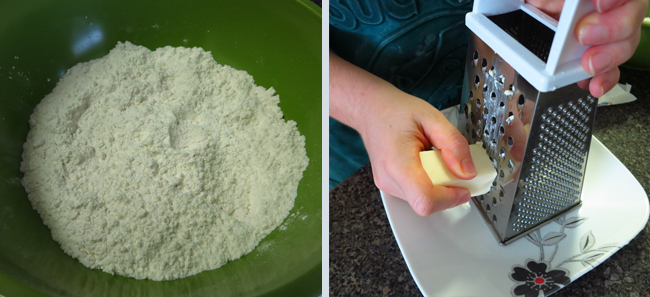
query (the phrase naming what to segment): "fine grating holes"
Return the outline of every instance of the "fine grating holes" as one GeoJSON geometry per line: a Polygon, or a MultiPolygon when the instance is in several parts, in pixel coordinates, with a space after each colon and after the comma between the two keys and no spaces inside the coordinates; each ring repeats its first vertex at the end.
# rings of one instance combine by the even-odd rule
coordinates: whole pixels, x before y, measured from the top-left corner
{"type": "Polygon", "coordinates": [[[478,63],[479,55],[478,51],[474,51],[473,56],[474,65],[476,65],[478,63]]]}

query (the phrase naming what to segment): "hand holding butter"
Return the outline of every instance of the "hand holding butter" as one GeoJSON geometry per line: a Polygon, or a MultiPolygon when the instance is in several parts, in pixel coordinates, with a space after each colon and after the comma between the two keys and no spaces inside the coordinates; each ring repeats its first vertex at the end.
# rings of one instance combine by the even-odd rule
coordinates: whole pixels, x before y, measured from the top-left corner
{"type": "Polygon", "coordinates": [[[466,188],[470,191],[470,196],[476,196],[484,194],[488,192],[492,183],[497,176],[497,172],[487,154],[485,150],[480,145],[474,144],[469,146],[471,156],[475,166],[477,174],[473,179],[465,180],[459,178],[448,169],[442,157],[442,153],[438,150],[422,151],[420,153],[421,162],[424,169],[431,180],[432,184],[436,186],[448,186],[466,188]]]}

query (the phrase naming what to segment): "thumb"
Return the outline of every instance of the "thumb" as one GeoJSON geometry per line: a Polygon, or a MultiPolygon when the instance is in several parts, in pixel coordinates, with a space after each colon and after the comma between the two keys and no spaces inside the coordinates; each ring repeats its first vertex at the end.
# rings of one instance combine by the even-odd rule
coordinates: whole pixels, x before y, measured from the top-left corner
{"type": "Polygon", "coordinates": [[[467,202],[470,198],[470,194],[468,190],[464,188],[460,188],[440,186],[434,186],[423,168],[419,156],[419,151],[409,155],[414,157],[406,159],[404,170],[400,175],[398,183],[405,200],[409,203],[412,209],[420,216],[426,216],[467,202]]]}
{"type": "Polygon", "coordinates": [[[451,172],[459,178],[467,180],[474,178],[476,175],[476,169],[470,153],[468,142],[458,129],[449,122],[440,111],[436,110],[432,116],[423,117],[420,119],[425,135],[436,149],[440,150],[445,163],[451,172]]]}

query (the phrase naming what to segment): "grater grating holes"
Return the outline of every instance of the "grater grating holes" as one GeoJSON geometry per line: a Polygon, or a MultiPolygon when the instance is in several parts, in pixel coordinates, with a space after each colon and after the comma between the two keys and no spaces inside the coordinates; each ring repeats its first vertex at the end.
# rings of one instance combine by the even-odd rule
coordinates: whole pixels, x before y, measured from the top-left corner
{"type": "Polygon", "coordinates": [[[585,142],[588,129],[585,123],[589,108],[583,99],[569,102],[567,106],[559,105],[557,109],[549,108],[540,118],[544,121],[540,126],[540,134],[538,146],[532,150],[534,156],[532,157],[531,174],[525,178],[526,183],[522,195],[522,200],[526,202],[520,205],[517,222],[512,226],[515,232],[527,229],[539,221],[556,213],[575,203],[579,198],[579,192],[586,146],[585,142]]]}

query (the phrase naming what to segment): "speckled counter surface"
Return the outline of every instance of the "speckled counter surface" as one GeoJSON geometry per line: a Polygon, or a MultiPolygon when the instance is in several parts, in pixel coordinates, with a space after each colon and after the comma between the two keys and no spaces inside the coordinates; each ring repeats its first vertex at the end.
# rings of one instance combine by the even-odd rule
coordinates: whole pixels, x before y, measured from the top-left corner
{"type": "MultiPolygon", "coordinates": [[[[330,192],[330,256],[330,295],[338,296],[422,296],[405,263],[388,222],[378,190],[374,185],[369,163],[330,192]]],[[[598,108],[594,134],[632,173],[640,182],[646,192],[650,193],[650,99],[650,72],[636,71],[623,69],[620,82],[632,84],[632,92],[639,100],[628,104],[598,108]]],[[[559,296],[650,296],[650,224],[635,239],[600,265],[553,295],[559,296]]]]}

